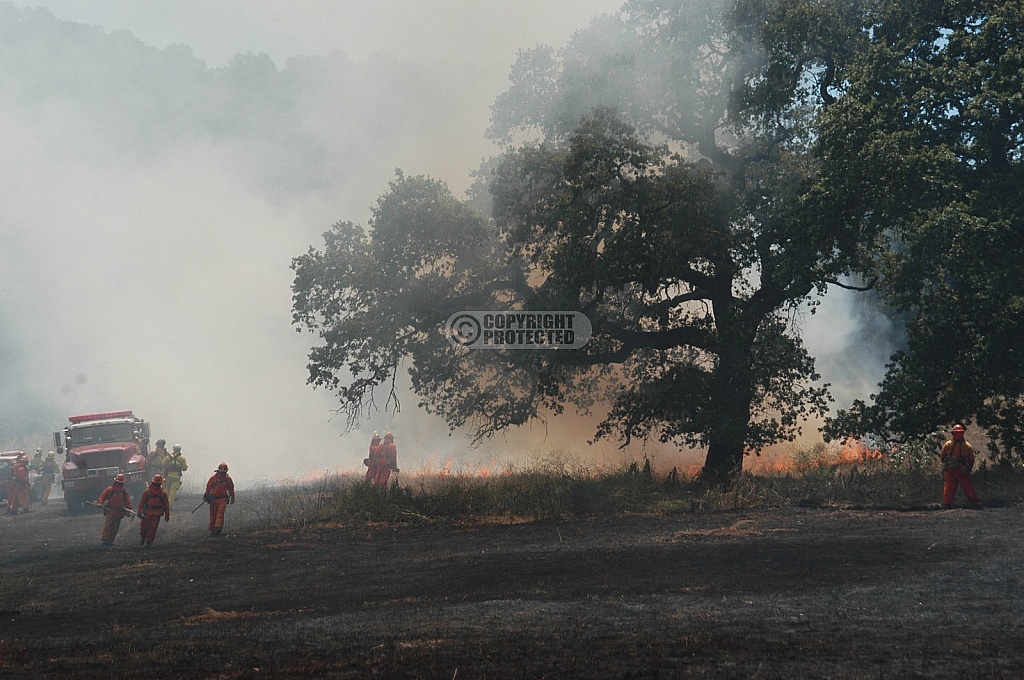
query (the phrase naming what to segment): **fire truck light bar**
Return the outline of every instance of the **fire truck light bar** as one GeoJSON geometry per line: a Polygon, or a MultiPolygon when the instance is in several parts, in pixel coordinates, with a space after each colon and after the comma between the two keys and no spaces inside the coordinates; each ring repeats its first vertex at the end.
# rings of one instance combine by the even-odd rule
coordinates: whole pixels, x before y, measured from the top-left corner
{"type": "Polygon", "coordinates": [[[129,410],[125,411],[121,411],[82,415],[68,417],[71,423],[76,423],[97,420],[126,417],[133,417],[133,412],[129,410]]]}

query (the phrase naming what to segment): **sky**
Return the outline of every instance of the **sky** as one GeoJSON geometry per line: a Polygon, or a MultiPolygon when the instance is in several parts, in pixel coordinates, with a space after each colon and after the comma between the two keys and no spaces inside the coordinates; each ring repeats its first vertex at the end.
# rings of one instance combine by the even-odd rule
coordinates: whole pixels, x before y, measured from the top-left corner
{"type": "Polygon", "coordinates": [[[506,74],[518,50],[542,44],[561,45],[575,31],[586,27],[592,17],[618,9],[623,0],[390,0],[177,0],[160,2],[121,0],[46,0],[14,1],[15,6],[49,8],[57,17],[115,30],[124,28],[149,45],[161,48],[176,44],[186,44],[211,67],[225,66],[236,53],[266,53],[281,66],[288,58],[300,55],[323,55],[337,49],[360,61],[381,50],[406,61],[480,64],[506,74]]]}
{"type": "MultiPolygon", "coordinates": [[[[517,51],[541,44],[560,46],[594,17],[617,9],[622,0],[447,0],[221,1],[35,0],[11,5],[45,8],[60,20],[82,23],[111,33],[124,32],[158,50],[184,45],[209,69],[225,67],[238,55],[264,53],[281,69],[293,59],[339,53],[340,85],[320,100],[303,104],[300,125],[315,151],[315,178],[289,170],[306,164],[302,147],[274,137],[257,146],[188,139],[143,154],[136,140],[118,139],[119,122],[97,123],[67,104],[31,109],[0,103],[0,292],[8,318],[0,332],[9,363],[19,369],[6,382],[25,384],[18,396],[68,414],[129,408],[153,423],[153,435],[181,445],[199,484],[223,459],[239,484],[308,479],[331,472],[360,474],[370,432],[394,430],[403,469],[436,469],[453,460],[472,469],[559,450],[610,465],[647,454],[675,465],[670,448],[635,445],[623,453],[615,443],[587,446],[595,423],[564,418],[515,432],[471,451],[465,437],[419,411],[409,396],[398,415],[373,414],[347,434],[343,418],[332,418],[333,395],[306,385],[306,355],[316,338],[295,332],[291,324],[291,259],[322,243],[319,236],[340,219],[364,223],[397,168],[446,180],[457,195],[469,186],[471,169],[497,150],[484,138],[492,102],[505,88],[517,51]]],[[[806,323],[805,334],[826,380],[862,398],[878,380],[885,344],[869,353],[846,351],[860,329],[849,299],[839,295],[806,323]]],[[[37,442],[0,443],[34,448],[37,442]]]]}

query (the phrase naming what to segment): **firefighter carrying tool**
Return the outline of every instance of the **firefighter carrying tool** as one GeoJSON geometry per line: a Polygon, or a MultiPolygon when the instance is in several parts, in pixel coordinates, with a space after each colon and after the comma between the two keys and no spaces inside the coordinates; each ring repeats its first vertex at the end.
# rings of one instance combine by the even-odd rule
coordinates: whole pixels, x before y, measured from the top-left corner
{"type": "Polygon", "coordinates": [[[235,503],[235,492],[233,480],[228,474],[228,466],[223,461],[208,481],[203,498],[210,506],[209,524],[208,528],[211,536],[220,536],[223,528],[226,505],[235,503]]]}
{"type": "Polygon", "coordinates": [[[113,544],[119,530],[121,521],[126,516],[130,516],[133,521],[136,513],[131,510],[132,501],[129,493],[125,487],[126,477],[122,472],[114,477],[113,483],[103,491],[96,502],[88,501],[83,501],[84,504],[92,505],[103,510],[104,518],[104,523],[101,535],[101,544],[109,546],[113,544]]]}
{"type": "Polygon", "coordinates": [[[91,501],[84,501],[84,504],[92,506],[105,511],[109,511],[129,517],[133,520],[139,515],[134,511],[128,508],[117,508],[91,501]]]}

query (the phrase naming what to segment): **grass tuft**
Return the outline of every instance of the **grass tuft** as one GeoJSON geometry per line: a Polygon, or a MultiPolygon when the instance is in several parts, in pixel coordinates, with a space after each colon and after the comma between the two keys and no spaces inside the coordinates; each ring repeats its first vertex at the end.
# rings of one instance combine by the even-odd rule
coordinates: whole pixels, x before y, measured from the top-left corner
{"type": "MultiPolygon", "coordinates": [[[[942,477],[936,459],[914,453],[854,460],[826,446],[819,445],[795,452],[787,469],[742,473],[728,489],[714,488],[674,468],[666,472],[658,471],[649,459],[610,470],[594,468],[561,451],[522,465],[507,465],[497,473],[479,474],[447,470],[396,480],[386,489],[375,489],[358,478],[330,474],[310,483],[265,485],[237,519],[251,528],[310,528],[328,523],[355,526],[371,524],[458,521],[516,522],[630,514],[676,515],[783,506],[909,509],[937,506],[941,499],[942,477]]],[[[1024,474],[1013,468],[987,466],[983,461],[973,477],[984,501],[992,505],[1013,505],[1024,499],[1024,474]]]]}

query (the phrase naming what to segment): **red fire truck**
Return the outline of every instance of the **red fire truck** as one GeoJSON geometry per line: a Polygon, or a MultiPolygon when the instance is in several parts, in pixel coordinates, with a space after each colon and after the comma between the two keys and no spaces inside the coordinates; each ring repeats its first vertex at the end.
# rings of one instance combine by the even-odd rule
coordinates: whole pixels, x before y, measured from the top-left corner
{"type": "Polygon", "coordinates": [[[127,479],[126,486],[134,499],[140,497],[147,483],[146,460],[150,435],[150,423],[138,418],[129,410],[73,416],[69,418],[70,425],[54,434],[54,442],[57,452],[66,454],[61,470],[63,493],[69,512],[76,513],[82,510],[84,501],[95,501],[118,473],[124,473],[127,479]]]}

